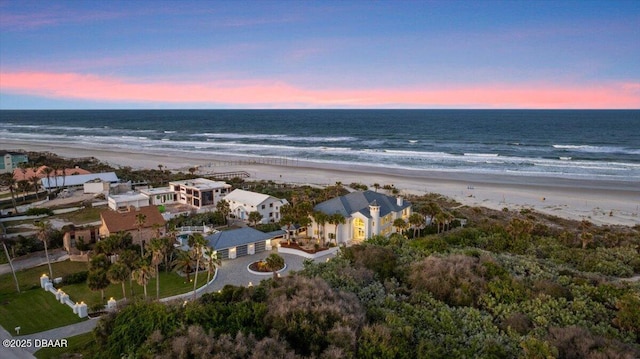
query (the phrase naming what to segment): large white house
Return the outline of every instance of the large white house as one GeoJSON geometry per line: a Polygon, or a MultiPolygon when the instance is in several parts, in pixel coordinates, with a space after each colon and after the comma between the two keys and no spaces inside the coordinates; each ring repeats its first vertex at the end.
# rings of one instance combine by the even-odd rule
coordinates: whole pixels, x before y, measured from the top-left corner
{"type": "Polygon", "coordinates": [[[230,204],[231,213],[241,220],[248,220],[249,213],[258,211],[262,216],[262,219],[260,223],[280,222],[280,210],[283,205],[289,202],[285,199],[279,199],[275,197],[264,194],[237,189],[236,189],[223,198],[230,204]]]}
{"type": "Polygon", "coordinates": [[[316,237],[327,241],[335,233],[335,241],[338,243],[359,242],[376,235],[382,235],[387,236],[397,231],[393,223],[398,217],[407,221],[412,212],[411,202],[406,201],[401,197],[395,197],[371,191],[360,191],[350,193],[344,196],[337,197],[314,206],[314,211],[322,212],[328,216],[338,213],[346,219],[344,224],[317,223],[313,220],[311,226],[311,233],[316,237]]]}
{"type": "Polygon", "coordinates": [[[202,209],[205,207],[215,206],[222,198],[228,194],[232,186],[222,181],[217,181],[201,178],[187,180],[170,182],[169,185],[171,191],[177,194],[176,201],[183,204],[189,205],[198,209],[202,209]]]}

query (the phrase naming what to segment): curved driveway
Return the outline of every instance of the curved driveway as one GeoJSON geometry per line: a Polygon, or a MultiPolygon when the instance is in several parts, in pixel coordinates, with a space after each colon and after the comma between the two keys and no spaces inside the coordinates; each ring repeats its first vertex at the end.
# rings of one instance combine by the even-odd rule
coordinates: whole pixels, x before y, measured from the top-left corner
{"type": "MultiPolygon", "coordinates": [[[[268,251],[256,254],[223,261],[218,271],[216,279],[211,282],[201,293],[211,293],[222,289],[225,285],[248,286],[250,282],[257,285],[261,280],[271,278],[271,274],[265,275],[259,275],[250,273],[246,267],[251,263],[266,258],[271,252],[268,251]]],[[[53,329],[47,331],[13,338],[28,339],[46,339],[51,340],[62,339],[89,332],[95,327],[98,321],[93,319],[67,326],[53,329]]],[[[279,254],[284,258],[288,268],[281,272],[281,275],[286,275],[293,271],[298,271],[302,269],[305,258],[300,256],[284,253],[279,254]]],[[[35,352],[37,348],[29,348],[25,351],[21,349],[15,351],[0,347],[0,358],[32,358],[31,353],[35,352]]],[[[9,332],[0,327],[0,339],[12,338],[9,332]]],[[[335,256],[335,254],[327,254],[327,255],[314,259],[315,262],[321,262],[326,260],[335,256]]],[[[274,248],[273,253],[277,252],[274,248]]]]}

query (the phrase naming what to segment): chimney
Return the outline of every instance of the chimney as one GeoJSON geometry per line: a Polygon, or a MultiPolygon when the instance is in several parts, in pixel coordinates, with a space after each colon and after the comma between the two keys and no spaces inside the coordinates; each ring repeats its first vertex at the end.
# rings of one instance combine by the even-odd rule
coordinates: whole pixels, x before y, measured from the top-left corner
{"type": "Polygon", "coordinates": [[[403,206],[403,198],[400,196],[399,196],[395,199],[397,199],[397,206],[403,206]]]}

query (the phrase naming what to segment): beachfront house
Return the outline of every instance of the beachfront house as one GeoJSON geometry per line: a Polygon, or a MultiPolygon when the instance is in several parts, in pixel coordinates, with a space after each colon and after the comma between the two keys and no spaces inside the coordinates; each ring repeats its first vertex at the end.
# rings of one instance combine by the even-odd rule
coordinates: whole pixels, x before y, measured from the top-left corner
{"type": "Polygon", "coordinates": [[[177,202],[194,207],[198,210],[210,210],[215,209],[216,204],[228,194],[232,186],[224,182],[200,178],[187,180],[170,182],[169,186],[172,192],[176,193],[176,198],[177,202]]]}
{"type": "Polygon", "coordinates": [[[91,174],[91,172],[87,170],[80,168],[77,166],[73,168],[60,168],[55,170],[52,168],[44,165],[35,169],[26,167],[27,168],[17,168],[13,170],[13,176],[16,181],[25,180],[29,181],[34,177],[41,179],[47,177],[47,171],[50,170],[48,177],[63,176],[71,176],[80,175],[91,174]]]}
{"type": "Polygon", "coordinates": [[[140,189],[140,192],[148,197],[150,205],[155,205],[155,206],[172,204],[177,202],[178,193],[174,192],[170,187],[158,187],[156,188],[150,188],[140,189]]]}
{"type": "Polygon", "coordinates": [[[114,211],[110,209],[100,212],[101,224],[99,230],[99,234],[101,239],[120,232],[131,233],[134,244],[144,244],[153,238],[164,236],[166,232],[166,222],[156,206],[147,206],[138,208],[130,207],[114,211]]]}
{"type": "Polygon", "coordinates": [[[104,173],[99,173],[79,175],[55,176],[47,178],[43,178],[40,180],[43,188],[49,191],[65,188],[84,188],[85,183],[96,181],[101,182],[105,182],[110,185],[120,182],[115,172],[106,172],[104,173]]]}
{"type": "Polygon", "coordinates": [[[28,156],[23,153],[6,151],[2,151],[0,154],[3,158],[3,161],[0,162],[0,173],[10,173],[19,168],[20,163],[28,163],[28,156]]]}
{"type": "Polygon", "coordinates": [[[258,223],[271,223],[280,221],[280,208],[289,202],[285,199],[279,199],[269,195],[238,189],[234,190],[223,198],[230,204],[231,213],[237,218],[248,222],[250,212],[259,212],[262,216],[262,220],[258,223]]]}
{"type": "Polygon", "coordinates": [[[131,191],[123,194],[110,194],[108,197],[108,207],[115,211],[119,210],[123,210],[129,207],[133,207],[137,209],[142,207],[146,207],[150,205],[149,197],[144,194],[136,192],[131,191]]]}
{"type": "Polygon", "coordinates": [[[315,237],[325,241],[334,240],[338,243],[360,242],[375,235],[382,235],[387,236],[397,231],[393,223],[398,217],[407,221],[412,212],[411,202],[406,201],[401,197],[395,197],[372,191],[358,191],[323,202],[314,207],[314,211],[321,212],[329,216],[339,213],[345,220],[344,224],[318,223],[313,219],[310,232],[315,237]],[[334,232],[336,238],[332,239],[334,232]]]}

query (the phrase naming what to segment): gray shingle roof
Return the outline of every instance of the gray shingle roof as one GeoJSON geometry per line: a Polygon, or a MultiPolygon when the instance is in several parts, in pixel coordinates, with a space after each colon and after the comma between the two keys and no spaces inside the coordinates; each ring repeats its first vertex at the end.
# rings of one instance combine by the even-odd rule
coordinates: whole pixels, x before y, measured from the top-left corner
{"type": "Polygon", "coordinates": [[[217,232],[206,237],[208,245],[216,250],[220,250],[224,249],[257,242],[273,238],[274,236],[249,227],[244,227],[237,229],[217,232]]]}
{"type": "Polygon", "coordinates": [[[314,206],[314,210],[323,212],[330,215],[339,212],[345,217],[349,217],[354,213],[360,213],[367,217],[371,217],[369,210],[369,204],[379,205],[380,209],[380,217],[384,216],[392,212],[398,212],[406,208],[411,206],[411,203],[405,200],[401,206],[397,206],[397,198],[372,191],[360,191],[350,193],[344,196],[337,197],[314,206]]]}

